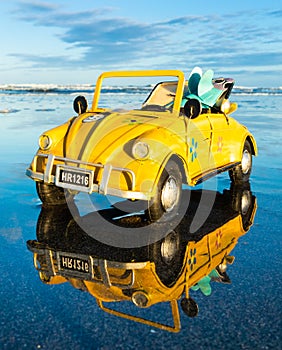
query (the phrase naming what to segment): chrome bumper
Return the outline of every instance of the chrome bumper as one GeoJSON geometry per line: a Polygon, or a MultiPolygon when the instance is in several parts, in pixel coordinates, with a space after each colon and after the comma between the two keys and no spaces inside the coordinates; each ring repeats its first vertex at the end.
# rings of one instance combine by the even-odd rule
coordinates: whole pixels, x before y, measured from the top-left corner
{"type": "Polygon", "coordinates": [[[115,167],[109,164],[104,165],[86,162],[55,156],[51,154],[43,154],[39,153],[34,158],[31,164],[31,167],[26,170],[26,175],[34,180],[43,182],[49,184],[54,184],[59,187],[67,188],[71,190],[86,192],[90,194],[94,192],[106,195],[110,195],[128,199],[149,200],[151,197],[149,193],[146,193],[135,191],[135,174],[132,170],[125,168],[115,167]],[[99,185],[92,183],[88,189],[84,189],[79,186],[79,190],[76,185],[63,184],[59,181],[58,176],[52,174],[54,166],[67,164],[87,166],[89,168],[99,168],[103,169],[102,179],[99,185]],[[122,173],[127,173],[131,179],[131,190],[122,190],[108,186],[111,175],[114,171],[122,173]],[[31,170],[33,169],[37,169],[37,162],[39,157],[47,158],[47,162],[44,173],[31,170]]]}
{"type": "MultiPolygon", "coordinates": [[[[49,277],[60,276],[67,278],[77,278],[103,284],[108,287],[117,287],[125,289],[129,289],[132,288],[135,282],[135,270],[139,270],[145,268],[148,262],[125,262],[111,261],[104,259],[102,259],[91,256],[73,253],[58,251],[54,251],[38,241],[28,241],[27,244],[30,251],[34,254],[33,259],[35,269],[40,273],[43,273],[49,277]],[[62,263],[60,256],[69,256],[69,264],[75,259],[78,261],[88,261],[90,265],[87,265],[87,273],[77,270],[75,271],[65,267],[62,263]],[[129,279],[126,283],[118,283],[113,281],[110,271],[111,269],[126,270],[129,272],[129,279]],[[45,263],[39,263],[39,257],[43,257],[45,263]],[[99,269],[99,273],[95,272],[95,268],[99,269]]],[[[122,277],[120,281],[122,282],[122,277]]]]}

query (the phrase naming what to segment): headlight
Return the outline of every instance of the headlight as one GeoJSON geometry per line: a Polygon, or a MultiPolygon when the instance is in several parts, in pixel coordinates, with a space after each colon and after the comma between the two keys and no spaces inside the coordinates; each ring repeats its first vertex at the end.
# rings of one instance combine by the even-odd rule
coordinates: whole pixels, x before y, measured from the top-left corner
{"type": "Polygon", "coordinates": [[[147,295],[143,292],[139,291],[136,291],[132,296],[132,301],[137,307],[144,308],[148,306],[148,304],[149,300],[147,295]]]}
{"type": "Polygon", "coordinates": [[[47,135],[44,135],[44,134],[40,136],[39,139],[38,144],[39,142],[39,146],[42,150],[46,150],[50,148],[52,143],[52,142],[51,138],[47,135]]]}
{"type": "Polygon", "coordinates": [[[224,100],[224,101],[221,106],[221,108],[220,106],[222,112],[226,114],[229,112],[230,108],[231,104],[230,106],[230,101],[228,100],[224,100]]]}
{"type": "Polygon", "coordinates": [[[134,157],[135,158],[141,160],[141,159],[145,159],[148,157],[150,149],[149,150],[149,146],[146,142],[140,141],[139,141],[134,144],[132,149],[132,153],[134,157]]]}

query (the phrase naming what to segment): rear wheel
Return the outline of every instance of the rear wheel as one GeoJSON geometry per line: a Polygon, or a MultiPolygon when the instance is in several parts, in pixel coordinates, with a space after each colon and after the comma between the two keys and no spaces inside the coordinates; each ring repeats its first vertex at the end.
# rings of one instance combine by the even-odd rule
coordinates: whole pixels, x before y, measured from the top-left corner
{"type": "Polygon", "coordinates": [[[39,197],[43,204],[50,205],[57,205],[66,204],[66,197],[65,193],[63,189],[51,184],[47,184],[42,182],[36,182],[36,189],[39,197]]]}
{"type": "Polygon", "coordinates": [[[256,203],[255,198],[252,194],[249,182],[246,182],[242,184],[235,184],[231,186],[232,204],[232,208],[241,215],[242,219],[243,228],[247,231],[252,224],[252,219],[254,211],[255,203],[256,203]]]}
{"type": "Polygon", "coordinates": [[[244,146],[242,154],[241,163],[234,168],[229,171],[229,175],[232,182],[235,183],[240,183],[249,181],[250,176],[252,168],[252,150],[250,142],[246,139],[244,146]]]}
{"type": "Polygon", "coordinates": [[[147,213],[150,220],[154,221],[159,219],[163,217],[163,219],[169,219],[176,215],[180,205],[182,189],[182,174],[180,169],[177,163],[173,160],[169,160],[166,166],[161,175],[159,182],[157,186],[157,190],[155,196],[149,201],[148,206],[147,213]]]}

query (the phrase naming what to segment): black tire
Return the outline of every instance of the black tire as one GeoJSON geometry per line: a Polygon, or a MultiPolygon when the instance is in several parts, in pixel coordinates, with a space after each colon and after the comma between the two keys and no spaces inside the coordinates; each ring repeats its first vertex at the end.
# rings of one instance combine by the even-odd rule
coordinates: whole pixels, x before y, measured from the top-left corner
{"type": "Polygon", "coordinates": [[[183,263],[186,249],[186,245],[182,245],[180,233],[175,231],[171,231],[166,237],[150,246],[150,259],[155,263],[156,273],[161,281],[165,286],[170,287],[176,283],[183,268],[183,263]]]}
{"type": "Polygon", "coordinates": [[[180,169],[177,163],[173,160],[169,160],[162,173],[159,181],[157,185],[157,190],[155,195],[148,203],[148,209],[145,211],[150,221],[155,221],[161,219],[168,220],[174,217],[177,213],[180,206],[182,190],[182,174],[180,169]]]}
{"type": "Polygon", "coordinates": [[[242,219],[242,222],[244,230],[247,231],[252,224],[252,219],[255,203],[256,201],[255,196],[253,196],[251,191],[249,182],[246,182],[242,184],[234,184],[231,186],[232,204],[232,208],[241,215],[242,219]]]}
{"type": "Polygon", "coordinates": [[[42,182],[36,182],[36,189],[39,197],[43,204],[50,205],[59,205],[66,204],[67,200],[66,199],[65,193],[63,189],[51,184],[47,184],[42,182]]]}
{"type": "Polygon", "coordinates": [[[232,182],[235,183],[241,183],[249,181],[250,176],[252,168],[252,148],[250,142],[246,139],[244,146],[242,154],[241,164],[238,165],[229,171],[229,175],[232,182]]]}
{"type": "Polygon", "coordinates": [[[59,205],[57,206],[46,206],[42,208],[39,217],[38,217],[36,230],[37,240],[41,243],[45,243],[51,246],[58,245],[58,243],[62,243],[67,240],[60,238],[65,238],[68,225],[73,217],[67,205],[59,205]]]}

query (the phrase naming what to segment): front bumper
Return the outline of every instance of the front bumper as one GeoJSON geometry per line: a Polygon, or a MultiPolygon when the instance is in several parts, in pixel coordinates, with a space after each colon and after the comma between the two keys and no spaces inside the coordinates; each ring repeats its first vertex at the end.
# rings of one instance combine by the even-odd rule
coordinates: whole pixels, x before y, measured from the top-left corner
{"type": "Polygon", "coordinates": [[[128,199],[148,200],[151,198],[151,194],[137,191],[135,191],[136,177],[135,173],[131,169],[116,167],[109,164],[102,164],[85,162],[78,160],[70,159],[63,157],[55,156],[51,154],[38,153],[33,159],[30,167],[26,171],[26,175],[36,181],[41,181],[48,184],[53,184],[59,187],[65,188],[70,190],[86,192],[90,194],[94,192],[106,195],[110,195],[128,199]],[[76,166],[78,170],[83,166],[93,170],[93,173],[96,168],[102,169],[102,178],[99,184],[91,183],[87,189],[77,185],[62,183],[59,179],[56,169],[57,165],[61,167],[65,164],[76,166]],[[110,187],[109,184],[110,179],[113,172],[117,172],[125,174],[131,179],[130,190],[123,190],[116,188],[110,187]],[[40,158],[47,158],[47,162],[45,167],[44,172],[37,171],[38,167],[37,165],[40,158]]]}
{"type": "Polygon", "coordinates": [[[136,270],[144,269],[150,262],[124,262],[112,261],[96,257],[89,255],[79,254],[71,252],[66,252],[58,250],[53,250],[44,244],[34,240],[31,240],[27,242],[28,249],[34,254],[34,266],[37,271],[49,277],[60,276],[67,278],[76,278],[90,281],[105,285],[109,288],[113,286],[124,289],[130,289],[134,286],[136,277],[136,270]],[[118,282],[116,274],[111,274],[116,270],[127,271],[129,276],[124,278],[124,284],[122,276],[118,282]],[[87,266],[82,264],[86,262],[87,266]]]}

